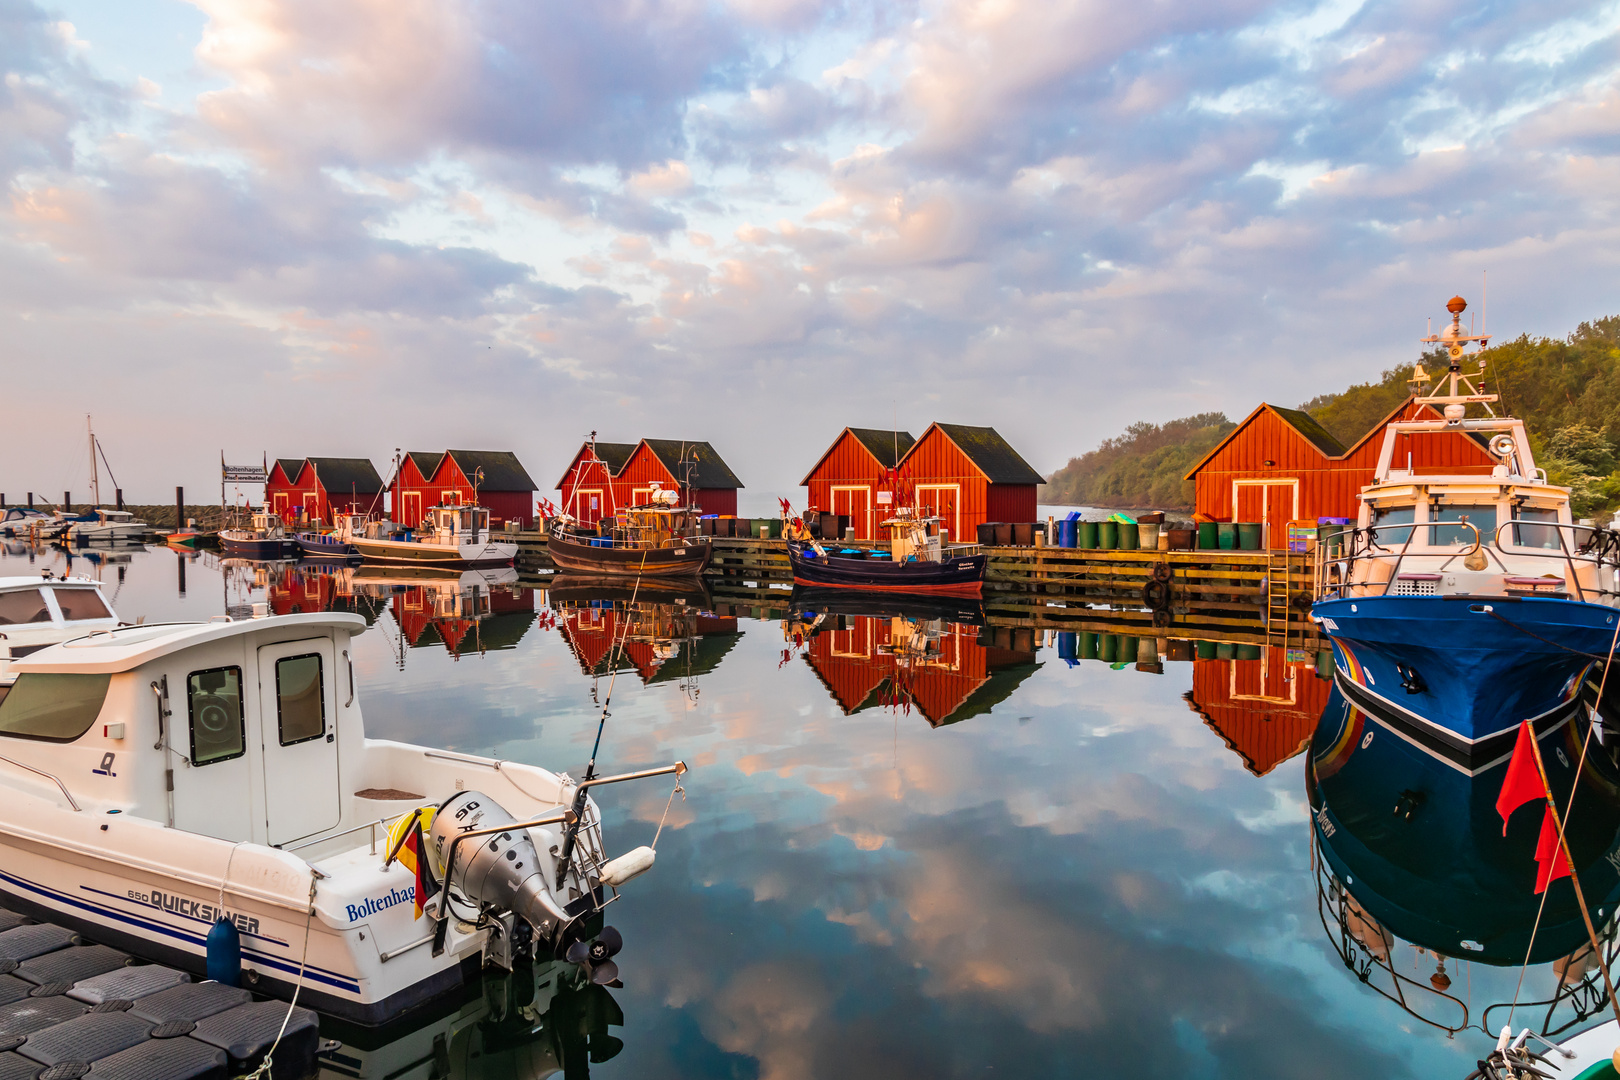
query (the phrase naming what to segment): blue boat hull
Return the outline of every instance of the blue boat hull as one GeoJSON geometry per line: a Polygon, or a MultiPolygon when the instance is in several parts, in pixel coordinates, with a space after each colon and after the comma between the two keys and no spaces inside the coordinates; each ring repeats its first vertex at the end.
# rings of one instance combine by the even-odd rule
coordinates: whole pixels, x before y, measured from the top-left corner
{"type": "Polygon", "coordinates": [[[1470,774],[1482,771],[1511,754],[1518,724],[1528,719],[1542,732],[1568,718],[1577,709],[1581,677],[1595,660],[1607,654],[1614,636],[1616,609],[1563,599],[1460,596],[1384,596],[1320,601],[1312,610],[1334,645],[1336,687],[1351,702],[1432,755],[1470,774]]]}
{"type": "Polygon", "coordinates": [[[282,539],[259,539],[251,540],[229,539],[220,537],[220,547],[229,554],[252,559],[271,560],[296,555],[299,547],[293,541],[282,539]]]}
{"type": "Polygon", "coordinates": [[[312,559],[329,560],[357,560],[361,557],[359,551],[351,544],[326,537],[310,538],[300,534],[296,545],[304,557],[312,559]]]}

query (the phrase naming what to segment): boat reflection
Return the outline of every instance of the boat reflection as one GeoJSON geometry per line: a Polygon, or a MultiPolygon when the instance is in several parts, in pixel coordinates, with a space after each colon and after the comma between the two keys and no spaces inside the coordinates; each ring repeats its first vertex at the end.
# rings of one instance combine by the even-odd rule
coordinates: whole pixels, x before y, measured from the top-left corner
{"type": "Polygon", "coordinates": [[[736,617],[715,615],[709,593],[700,581],[676,581],[608,582],[571,575],[558,578],[548,590],[548,599],[555,616],[555,624],[584,673],[595,679],[619,671],[635,671],[644,685],[676,681],[691,702],[698,700],[698,678],[713,671],[742,635],[736,617]]]}
{"type": "MultiPolygon", "coordinates": [[[[1573,889],[1568,881],[1553,881],[1544,899],[1534,891],[1540,813],[1514,814],[1505,833],[1495,805],[1507,767],[1506,758],[1472,774],[1402,738],[1349,703],[1335,688],[1328,697],[1306,761],[1306,786],[1311,808],[1319,916],[1336,952],[1358,978],[1426,1023],[1453,1033],[1475,1024],[1491,1035],[1506,1020],[1509,1002],[1472,1004],[1451,989],[1460,962],[1505,967],[1551,965],[1553,993],[1539,1001],[1519,1000],[1521,1022],[1536,1021],[1550,1038],[1607,1008],[1607,999],[1573,889]],[[1402,955],[1403,941],[1434,968],[1426,980],[1402,955]]],[[[1611,963],[1615,955],[1615,904],[1620,895],[1615,846],[1620,827],[1620,776],[1612,750],[1593,740],[1566,832],[1581,884],[1611,963]]],[[[1562,807],[1567,800],[1587,730],[1584,713],[1541,737],[1548,778],[1562,807]]]]}
{"type": "Polygon", "coordinates": [[[803,656],[846,715],[878,707],[909,714],[914,708],[933,728],[956,723],[984,714],[1009,697],[1024,680],[1041,666],[1036,660],[1037,640],[1032,631],[984,626],[983,606],[966,599],[842,595],[826,598],[795,589],[795,613],[783,622],[784,664],[796,653],[803,656]]]}
{"type": "Polygon", "coordinates": [[[536,621],[534,592],[519,585],[517,571],[510,567],[490,567],[461,570],[367,564],[357,567],[340,567],[327,562],[310,564],[310,571],[347,586],[357,598],[376,607],[388,606],[400,634],[395,661],[403,668],[407,649],[443,646],[456,660],[470,653],[480,655],[514,648],[536,621]]]}
{"type": "Polygon", "coordinates": [[[435,1021],[411,1024],[411,1030],[379,1042],[372,1033],[323,1030],[323,1034],[336,1035],[343,1043],[321,1052],[319,1080],[433,1077],[458,1080],[540,1080],[560,1072],[570,1080],[587,1080],[591,1065],[612,1060],[624,1047],[608,1028],[624,1026],[624,1014],[607,988],[588,982],[577,965],[552,962],[506,972],[491,971],[482,976],[481,996],[435,1021]]]}

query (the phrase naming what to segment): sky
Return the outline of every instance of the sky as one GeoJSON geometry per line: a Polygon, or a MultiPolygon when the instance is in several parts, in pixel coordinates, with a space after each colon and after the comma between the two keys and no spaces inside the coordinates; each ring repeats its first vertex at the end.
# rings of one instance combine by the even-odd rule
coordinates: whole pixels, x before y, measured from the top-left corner
{"type": "Polygon", "coordinates": [[[547,494],[584,436],[710,440],[744,481],[743,513],[773,510],[845,425],[923,430],[932,421],[993,425],[1043,474],[1137,421],[1299,402],[1415,359],[1426,323],[1460,292],[1494,335],[1559,335],[1620,309],[1613,282],[1620,251],[1620,3],[1262,2],[672,0],[523,1],[0,0],[0,398],[8,421],[0,483],[7,500],[88,488],[87,414],[131,502],[211,499],[218,459],[368,455],[385,474],[395,450],[514,449],[547,494]]]}

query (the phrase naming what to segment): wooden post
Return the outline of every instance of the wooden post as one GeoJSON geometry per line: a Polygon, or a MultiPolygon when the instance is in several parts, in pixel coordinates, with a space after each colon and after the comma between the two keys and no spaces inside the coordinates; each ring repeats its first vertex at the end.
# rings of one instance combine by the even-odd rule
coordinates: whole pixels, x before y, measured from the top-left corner
{"type": "Polygon", "coordinates": [[[30,491],[27,494],[27,506],[31,509],[34,504],[34,493],[30,491]]]}
{"type": "MultiPolygon", "coordinates": [[[[184,490],[182,486],[176,486],[176,510],[177,514],[175,528],[176,532],[185,528],[184,503],[184,490]]],[[[183,595],[184,589],[182,584],[182,593],[183,595]]]]}
{"type": "MultiPolygon", "coordinates": [[[[1543,787],[1547,805],[1557,831],[1561,852],[1567,862],[1570,872],[1569,876],[1589,935],[1589,940],[1617,1021],[1620,1021],[1620,1001],[1616,1001],[1615,992],[1605,960],[1604,953],[1591,919],[1562,823],[1559,818],[1556,802],[1552,795],[1538,741],[1532,728],[1531,742],[1543,787]]],[[[1573,782],[1579,784],[1578,772],[1573,782]]],[[[1573,790],[1569,806],[1573,807],[1573,790]]],[[[1552,883],[1550,879],[1546,887],[1550,889],[1552,883]]]]}
{"type": "Polygon", "coordinates": [[[116,509],[120,511],[124,510],[125,507],[121,488],[115,488],[115,495],[116,509]]]}
{"type": "Polygon", "coordinates": [[[64,491],[63,512],[67,514],[71,513],[71,491],[64,491]]]}

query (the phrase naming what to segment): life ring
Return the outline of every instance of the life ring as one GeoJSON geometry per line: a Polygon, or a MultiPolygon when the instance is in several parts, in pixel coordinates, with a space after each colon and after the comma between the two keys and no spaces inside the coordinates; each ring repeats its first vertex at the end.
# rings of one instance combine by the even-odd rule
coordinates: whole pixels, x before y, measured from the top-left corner
{"type": "Polygon", "coordinates": [[[1158,611],[1167,610],[1170,606],[1170,588],[1168,582],[1154,578],[1145,583],[1142,589],[1142,597],[1144,606],[1151,610],[1158,611]]]}

